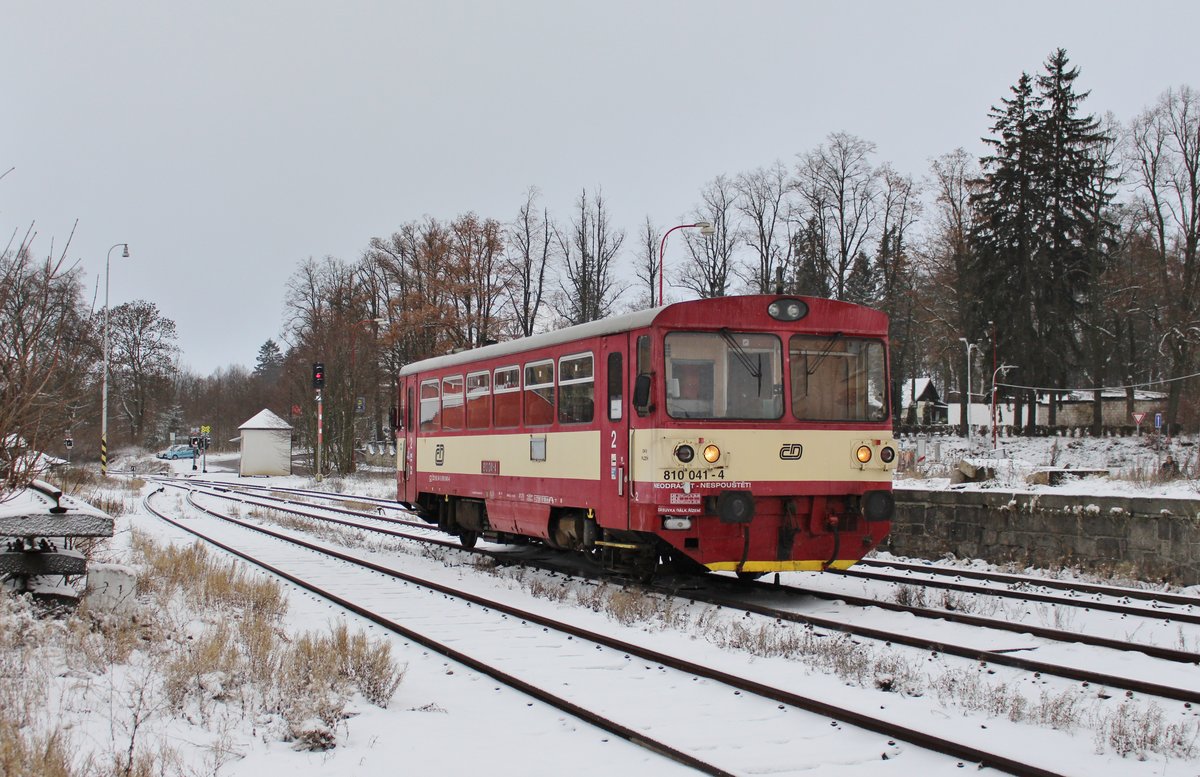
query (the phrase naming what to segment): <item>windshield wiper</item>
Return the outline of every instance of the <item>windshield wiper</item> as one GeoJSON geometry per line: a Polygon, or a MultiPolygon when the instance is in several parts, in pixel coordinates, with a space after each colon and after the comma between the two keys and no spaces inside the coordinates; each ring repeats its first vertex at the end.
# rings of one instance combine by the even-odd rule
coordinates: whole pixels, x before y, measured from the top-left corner
{"type": "Polygon", "coordinates": [[[839,331],[833,334],[822,347],[816,358],[812,361],[811,365],[807,370],[807,375],[811,376],[819,367],[821,363],[828,355],[832,350],[837,341],[842,338],[844,333],[839,331]]]}
{"type": "Polygon", "coordinates": [[[751,360],[750,356],[740,344],[738,344],[728,328],[720,328],[719,333],[733,351],[735,355],[751,376],[757,379],[758,393],[761,397],[762,385],[762,353],[756,354],[758,364],[751,360]]]}

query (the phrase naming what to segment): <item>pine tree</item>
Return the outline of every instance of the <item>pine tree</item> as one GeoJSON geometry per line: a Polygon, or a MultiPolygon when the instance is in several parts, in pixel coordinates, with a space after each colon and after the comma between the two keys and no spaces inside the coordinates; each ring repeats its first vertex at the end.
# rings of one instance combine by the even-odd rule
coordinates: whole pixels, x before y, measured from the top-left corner
{"type": "Polygon", "coordinates": [[[255,376],[269,383],[274,383],[281,374],[284,363],[284,357],[279,347],[272,339],[268,339],[260,348],[256,360],[256,365],[254,371],[255,376]]]}
{"type": "MultiPolygon", "coordinates": [[[[1104,265],[1106,240],[1113,228],[1105,216],[1113,187],[1106,185],[1110,168],[1097,163],[1097,149],[1109,140],[1094,117],[1079,114],[1088,93],[1074,90],[1079,69],[1069,67],[1066,51],[1059,48],[1050,56],[1036,81],[1023,73],[1010,98],[991,112],[997,137],[984,139],[996,152],[981,161],[985,173],[980,193],[971,200],[978,213],[972,243],[980,306],[969,336],[981,334],[986,320],[998,322],[1001,358],[1020,365],[1024,377],[1034,385],[1065,385],[1082,371],[1081,317],[1088,308],[1091,290],[1104,265]]],[[[1054,406],[1051,402],[1051,425],[1054,421],[1054,406]]]]}
{"type": "Polygon", "coordinates": [[[1040,337],[1034,301],[1033,257],[1035,241],[1034,230],[1038,217],[1036,195],[1037,114],[1032,78],[1024,72],[1012,90],[1012,96],[990,112],[996,137],[983,139],[995,152],[981,160],[984,175],[980,190],[971,200],[976,216],[971,236],[970,277],[975,281],[976,318],[968,323],[972,330],[967,336],[982,331],[983,321],[992,320],[999,325],[998,349],[1004,362],[1020,364],[1025,375],[1034,380],[1044,372],[1036,347],[1040,337]]]}
{"type": "Polygon", "coordinates": [[[861,251],[855,256],[847,276],[844,300],[868,306],[877,306],[880,301],[880,279],[877,265],[873,263],[865,252],[861,251]]]}
{"type": "Polygon", "coordinates": [[[1037,111],[1039,144],[1038,189],[1042,197],[1042,216],[1037,227],[1036,284],[1044,325],[1042,335],[1059,347],[1059,358],[1047,361],[1058,369],[1045,376],[1063,386],[1080,360],[1079,319],[1095,281],[1102,270],[1103,252],[1097,250],[1099,237],[1112,228],[1103,222],[1104,203],[1095,202],[1098,192],[1109,188],[1093,186],[1098,168],[1095,150],[1106,139],[1095,116],[1079,116],[1080,105],[1089,93],[1076,93],[1074,83],[1079,74],[1078,68],[1069,68],[1066,51],[1058,48],[1045,63],[1046,72],[1037,78],[1041,105],[1037,111]]]}

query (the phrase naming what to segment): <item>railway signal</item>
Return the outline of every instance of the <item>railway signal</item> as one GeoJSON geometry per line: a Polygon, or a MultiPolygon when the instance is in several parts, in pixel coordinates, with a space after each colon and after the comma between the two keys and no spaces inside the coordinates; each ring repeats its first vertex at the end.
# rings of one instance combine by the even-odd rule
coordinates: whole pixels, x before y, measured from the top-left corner
{"type": "Polygon", "coordinates": [[[315,478],[320,483],[322,479],[321,464],[323,441],[323,387],[325,383],[325,374],[323,362],[313,362],[312,367],[312,384],[316,394],[317,414],[316,418],[317,424],[317,430],[315,457],[315,478]]]}

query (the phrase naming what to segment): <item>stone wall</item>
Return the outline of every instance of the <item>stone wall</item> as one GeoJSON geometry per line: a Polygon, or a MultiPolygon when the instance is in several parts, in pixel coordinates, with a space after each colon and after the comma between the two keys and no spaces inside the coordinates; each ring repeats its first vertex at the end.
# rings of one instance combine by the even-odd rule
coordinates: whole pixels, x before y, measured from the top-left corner
{"type": "Polygon", "coordinates": [[[1200,584],[1200,500],[1098,497],[1000,492],[935,491],[896,489],[897,516],[890,536],[880,548],[899,555],[938,560],[948,554],[961,558],[980,558],[996,564],[1014,563],[1020,566],[1051,567],[1075,567],[1103,574],[1117,573],[1149,581],[1164,581],[1183,586],[1200,584]]]}

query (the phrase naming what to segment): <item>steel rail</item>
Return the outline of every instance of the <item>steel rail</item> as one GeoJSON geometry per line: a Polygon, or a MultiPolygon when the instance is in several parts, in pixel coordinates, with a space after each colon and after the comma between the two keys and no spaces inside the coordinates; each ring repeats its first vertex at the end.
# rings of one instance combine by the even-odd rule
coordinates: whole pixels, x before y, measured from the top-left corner
{"type": "Polygon", "coordinates": [[[989,572],[875,559],[862,559],[855,566],[875,568],[892,568],[921,573],[1011,584],[1037,586],[1059,590],[1084,592],[1109,596],[1189,606],[1200,608],[1200,597],[1181,594],[1082,582],[1078,582],[994,572],[989,572]]]}
{"type": "MultiPolygon", "coordinates": [[[[791,586],[781,586],[754,581],[735,581],[730,578],[698,578],[707,584],[726,585],[843,601],[857,607],[873,607],[920,617],[1029,635],[1058,642],[1082,644],[1127,652],[1139,652],[1151,657],[1179,663],[1200,664],[1200,654],[1194,652],[1019,623],[933,608],[926,608],[845,594],[817,591],[791,586]]],[[[526,559],[515,562],[504,554],[478,548],[467,550],[454,541],[416,535],[324,516],[316,516],[302,510],[254,502],[251,503],[308,518],[375,532],[398,538],[424,542],[479,555],[485,555],[502,563],[517,563],[530,564],[557,571],[563,570],[526,559]]],[[[357,511],[313,505],[311,509],[354,515],[368,519],[427,528],[427,524],[375,516],[357,511]]],[[[853,626],[810,616],[801,616],[816,625],[862,636],[853,626]]],[[[911,637],[915,641],[911,646],[950,653],[942,643],[923,642],[911,637]]],[[[758,614],[794,620],[797,615],[789,611],[771,608],[758,614]]],[[[697,598],[678,589],[659,585],[658,590],[689,598],[697,598]]],[[[743,607],[741,600],[724,598],[712,602],[731,607],[743,607]]],[[[1093,680],[1112,676],[1098,675],[1094,678],[1067,678],[1093,680]]],[[[892,642],[910,638],[896,634],[892,642]]],[[[219,498],[234,499],[222,494],[213,494],[219,498]]],[[[290,505],[298,504],[289,500],[278,500],[290,505]]],[[[276,497],[253,497],[272,500],[276,497]]],[[[1047,671],[1041,667],[1034,671],[1047,671]]],[[[228,489],[214,488],[220,492],[228,489]]]]}
{"type": "Polygon", "coordinates": [[[938,588],[982,595],[1024,600],[1114,613],[1170,622],[1174,621],[1191,624],[1200,624],[1200,612],[1192,613],[1173,610],[1158,610],[1102,601],[1074,599],[1031,591],[1005,589],[933,579],[914,580],[906,577],[850,568],[843,570],[828,569],[828,573],[852,578],[938,588]]]}
{"type": "Polygon", "coordinates": [[[779,586],[758,581],[741,581],[729,580],[729,584],[736,587],[749,587],[798,596],[809,596],[831,601],[840,601],[859,607],[872,607],[965,625],[1009,631],[1020,634],[1026,634],[1058,642],[1075,643],[1127,652],[1139,652],[1151,657],[1179,663],[1200,664],[1200,653],[1133,642],[1126,639],[1118,639],[1065,631],[1058,629],[962,613],[944,609],[921,607],[865,597],[832,592],[818,591],[792,586],[779,586]]]}
{"type": "MultiPolygon", "coordinates": [[[[414,576],[347,554],[223,515],[195,503],[189,495],[189,503],[201,511],[243,527],[325,555],[451,596],[576,636],[672,668],[723,683],[732,687],[801,709],[843,721],[861,728],[963,760],[1015,774],[1037,777],[1059,777],[1059,773],[924,732],[799,694],[770,686],[680,658],[568,624],[414,576]]],[[[238,550],[230,551],[252,561],[238,550]]]]}
{"type": "Polygon", "coordinates": [[[895,643],[1017,669],[1079,681],[1090,685],[1095,684],[1191,703],[1200,703],[1200,692],[1073,667],[1028,659],[1006,652],[982,650],[895,632],[858,625],[850,625],[828,619],[770,607],[735,598],[663,588],[663,592],[690,599],[787,621],[818,627],[882,641],[888,644],[895,643]]]}
{"type": "MultiPolygon", "coordinates": [[[[143,502],[147,510],[161,519],[209,543],[293,584],[329,601],[388,630],[521,692],[632,743],[706,774],[722,777],[734,777],[733,773],[727,771],[576,704],[403,625],[223,542],[214,539],[197,530],[167,516],[150,505],[149,494],[143,502]]],[[[327,549],[275,533],[214,512],[193,503],[196,508],[214,516],[321,553],[328,553],[327,549]]],[[[385,572],[385,568],[353,561],[379,572],[385,572]]],[[[347,561],[350,557],[335,553],[329,554],[347,561]]]]}

